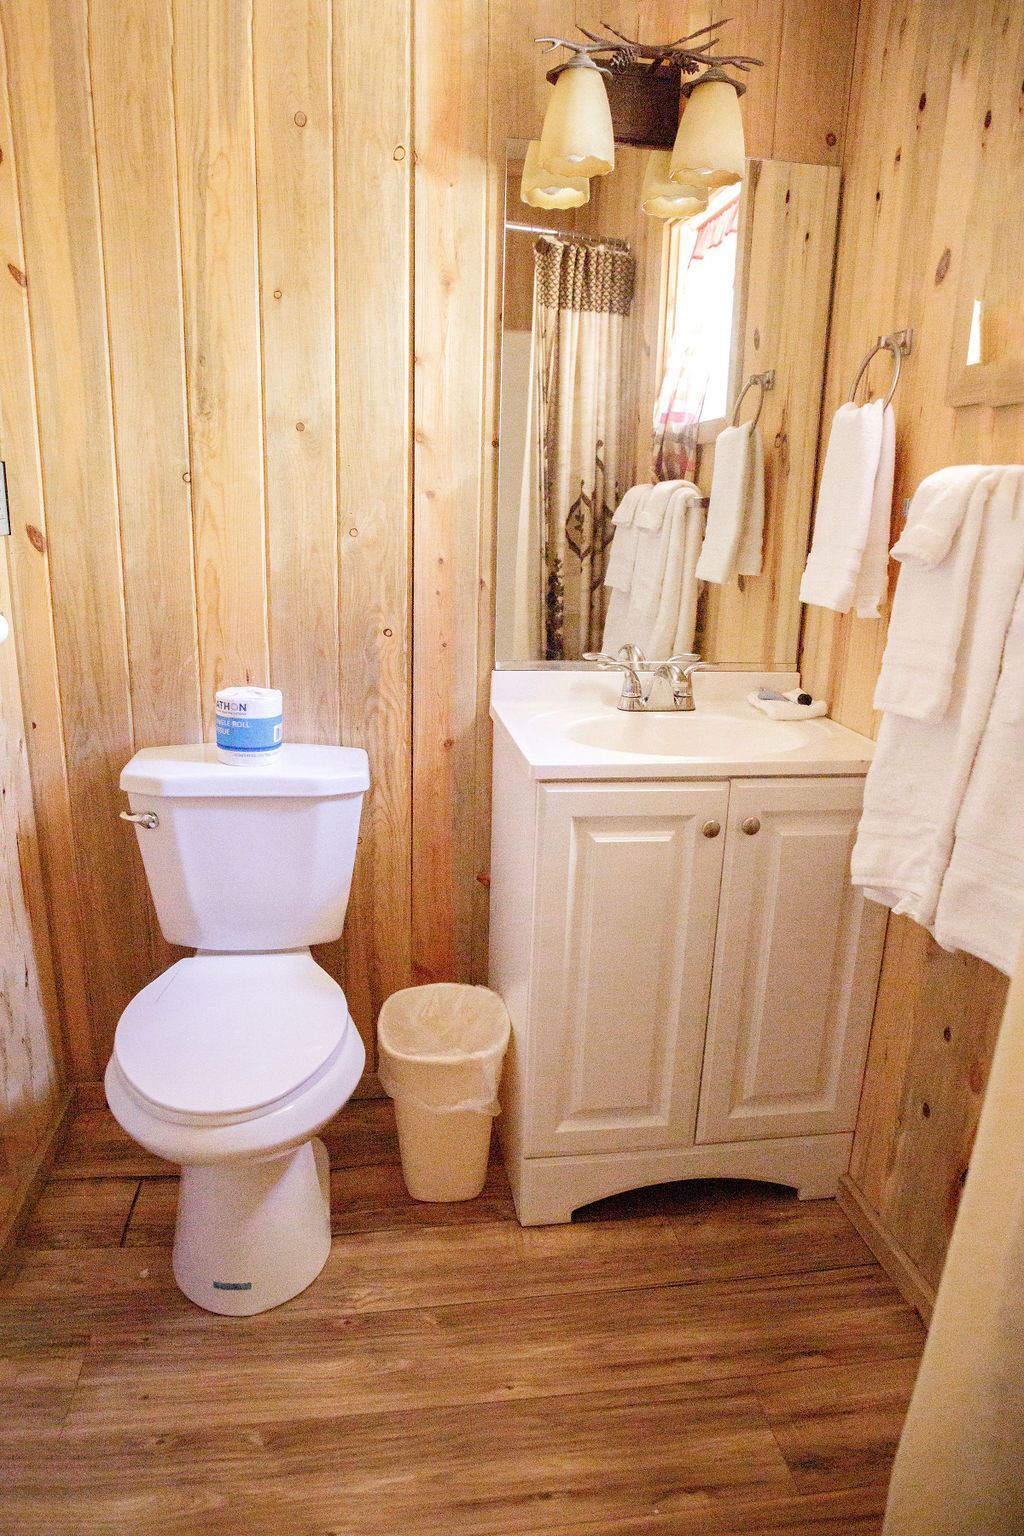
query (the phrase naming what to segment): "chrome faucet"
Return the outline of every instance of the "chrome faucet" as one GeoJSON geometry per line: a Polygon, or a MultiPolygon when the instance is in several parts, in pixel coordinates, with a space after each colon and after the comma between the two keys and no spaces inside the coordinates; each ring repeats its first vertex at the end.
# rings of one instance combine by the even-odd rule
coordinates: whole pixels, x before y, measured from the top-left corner
{"type": "Polygon", "coordinates": [[[626,712],[692,712],[695,707],[692,690],[692,673],[706,665],[696,653],[685,653],[660,661],[648,661],[636,645],[624,645],[614,657],[603,653],[584,653],[583,660],[599,663],[605,670],[620,670],[623,674],[623,684],[617,708],[626,712]],[[643,676],[650,673],[650,679],[645,690],[643,676]]]}

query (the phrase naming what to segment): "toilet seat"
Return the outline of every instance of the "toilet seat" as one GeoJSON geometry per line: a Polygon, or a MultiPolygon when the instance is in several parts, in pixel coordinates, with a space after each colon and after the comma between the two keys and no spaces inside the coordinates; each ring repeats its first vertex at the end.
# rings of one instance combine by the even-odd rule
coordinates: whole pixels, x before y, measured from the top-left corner
{"type": "Polygon", "coordinates": [[[112,1062],[125,1087],[159,1118],[211,1127],[267,1115],[328,1072],[345,1043],[351,1022],[343,990],[313,959],[308,950],[281,953],[199,955],[178,962],[142,990],[126,1008],[116,1030],[112,1062]]]}

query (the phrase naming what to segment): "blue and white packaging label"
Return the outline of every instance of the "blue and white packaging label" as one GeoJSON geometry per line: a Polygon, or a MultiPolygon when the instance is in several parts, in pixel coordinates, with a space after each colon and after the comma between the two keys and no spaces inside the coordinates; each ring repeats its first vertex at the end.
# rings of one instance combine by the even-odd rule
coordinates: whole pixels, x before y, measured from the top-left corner
{"type": "Polygon", "coordinates": [[[283,702],[280,690],[249,687],[237,687],[220,690],[216,696],[216,741],[219,749],[242,755],[260,755],[275,751],[281,746],[283,738],[283,702]]]}

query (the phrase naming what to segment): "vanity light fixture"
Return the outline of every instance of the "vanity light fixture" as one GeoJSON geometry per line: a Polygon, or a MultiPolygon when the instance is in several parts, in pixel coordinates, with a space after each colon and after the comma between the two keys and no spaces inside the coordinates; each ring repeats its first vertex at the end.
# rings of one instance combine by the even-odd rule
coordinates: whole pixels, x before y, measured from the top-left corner
{"type": "Polygon", "coordinates": [[[543,168],[563,177],[590,177],[610,173],[614,166],[614,133],[611,112],[603,76],[609,72],[593,60],[587,45],[568,44],[575,49],[572,57],[558,69],[553,92],[546,111],[540,140],[539,158],[543,168]]]}
{"type": "Polygon", "coordinates": [[[642,201],[646,212],[660,218],[687,217],[700,210],[698,182],[708,191],[743,180],[745,147],[738,98],[747,88],[726,70],[745,72],[764,61],[749,56],[716,54],[718,27],[724,23],[714,23],[666,44],[643,44],[605,24],[601,33],[578,27],[585,41],[547,36],[535,40],[551,49],[566,48],[571,56],[547,74],[554,87],[539,140],[539,164],[562,179],[608,174],[614,167],[615,130],[606,79],[611,83],[615,109],[627,119],[620,141],[666,148],[676,137],[667,172],[661,180],[665,160],[649,163],[642,201]],[[670,210],[671,193],[651,189],[671,180],[683,189],[678,212],[670,210]],[[688,99],[680,122],[678,110],[680,94],[688,99]],[[688,207],[689,198],[696,198],[698,206],[688,207]],[[683,76],[695,77],[682,86],[683,76]]]}
{"type": "Polygon", "coordinates": [[[683,184],[691,183],[696,174],[711,190],[742,181],[745,164],[745,142],[738,97],[747,89],[743,83],[733,80],[722,68],[715,66],[697,81],[682,86],[682,93],[688,100],[681,118],[671,158],[670,179],[683,184]]]}
{"type": "Polygon", "coordinates": [[[671,152],[667,150],[652,150],[648,158],[641,191],[641,206],[644,213],[655,218],[668,219],[686,219],[702,212],[708,207],[709,189],[702,179],[696,176],[685,182],[670,180],[671,152]]]}
{"type": "Polygon", "coordinates": [[[587,177],[563,177],[544,169],[540,162],[540,142],[534,139],[528,145],[521,182],[520,195],[522,201],[532,207],[562,209],[581,207],[589,201],[590,185],[587,177]]]}

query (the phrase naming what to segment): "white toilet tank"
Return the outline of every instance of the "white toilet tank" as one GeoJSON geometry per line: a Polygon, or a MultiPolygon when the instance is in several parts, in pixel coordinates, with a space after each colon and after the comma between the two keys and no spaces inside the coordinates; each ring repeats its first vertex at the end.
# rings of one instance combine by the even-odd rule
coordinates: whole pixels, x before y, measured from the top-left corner
{"type": "Polygon", "coordinates": [[[285,950],[331,941],[341,935],[351,883],[362,800],[369,785],[368,758],[361,749],[287,743],[272,761],[238,766],[219,761],[211,744],[139,750],[122,772],[119,784],[128,796],[133,817],[156,816],[153,826],[136,821],[138,840],[162,932],[169,942],[202,950],[228,952],[285,950]]]}

